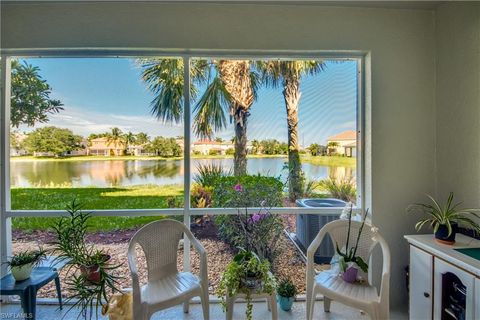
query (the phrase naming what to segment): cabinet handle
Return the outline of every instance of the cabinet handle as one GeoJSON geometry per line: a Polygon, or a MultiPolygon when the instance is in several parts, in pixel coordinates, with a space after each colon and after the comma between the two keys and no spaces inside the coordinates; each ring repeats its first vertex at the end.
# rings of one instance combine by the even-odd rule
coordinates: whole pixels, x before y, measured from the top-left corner
{"type": "Polygon", "coordinates": [[[431,295],[427,292],[425,292],[423,293],[424,297],[429,298],[430,296],[431,295]]]}

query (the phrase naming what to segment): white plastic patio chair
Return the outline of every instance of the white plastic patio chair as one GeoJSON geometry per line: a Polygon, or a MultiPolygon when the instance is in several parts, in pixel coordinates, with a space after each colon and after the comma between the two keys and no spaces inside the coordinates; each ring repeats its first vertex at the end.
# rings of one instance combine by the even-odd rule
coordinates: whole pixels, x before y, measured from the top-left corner
{"type": "Polygon", "coordinates": [[[202,304],[204,320],[209,320],[209,301],[206,251],[202,245],[182,223],[174,220],[166,219],[147,224],[135,233],[130,241],[128,251],[128,261],[131,273],[133,288],[133,319],[138,320],[149,319],[157,311],[184,303],[184,312],[187,313],[189,308],[189,301],[192,297],[199,296],[202,304]],[[200,273],[199,278],[189,272],[179,272],[177,268],[177,260],[178,244],[183,235],[187,237],[200,256],[200,273]],[[140,286],[137,268],[137,261],[136,248],[138,244],[145,254],[148,279],[146,285],[140,286]]]}
{"type": "MultiPolygon", "coordinates": [[[[357,255],[363,258],[366,262],[370,261],[371,254],[376,245],[380,245],[383,258],[383,263],[380,290],[380,294],[377,294],[377,288],[372,285],[372,267],[368,268],[368,283],[362,284],[351,284],[346,282],[337,274],[328,269],[315,275],[314,264],[314,254],[325,236],[329,233],[334,247],[337,242],[340,249],[346,245],[346,238],[348,230],[348,220],[336,220],[325,225],[320,231],[308,248],[307,253],[307,272],[306,276],[307,286],[307,319],[311,320],[313,316],[314,306],[317,294],[323,294],[324,298],[324,311],[329,313],[331,300],[334,300],[349,306],[362,310],[370,315],[374,319],[389,319],[389,292],[390,270],[390,251],[386,242],[378,233],[372,233],[370,225],[365,224],[362,233],[360,237],[357,255]]],[[[351,229],[349,247],[353,246],[357,238],[361,223],[357,221],[351,221],[351,229]]],[[[366,275],[359,269],[360,274],[366,275]]]]}

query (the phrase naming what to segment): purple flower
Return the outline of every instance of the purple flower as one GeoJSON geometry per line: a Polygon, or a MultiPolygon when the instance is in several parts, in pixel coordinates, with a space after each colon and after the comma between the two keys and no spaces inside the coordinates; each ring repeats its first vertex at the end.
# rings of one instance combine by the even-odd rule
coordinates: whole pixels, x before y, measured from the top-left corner
{"type": "Polygon", "coordinates": [[[237,184],[234,186],[234,190],[238,192],[242,192],[243,190],[242,186],[241,184],[237,184]]]}
{"type": "Polygon", "coordinates": [[[263,218],[262,215],[261,215],[257,213],[258,214],[254,214],[252,217],[252,221],[255,223],[259,221],[263,218]]]}

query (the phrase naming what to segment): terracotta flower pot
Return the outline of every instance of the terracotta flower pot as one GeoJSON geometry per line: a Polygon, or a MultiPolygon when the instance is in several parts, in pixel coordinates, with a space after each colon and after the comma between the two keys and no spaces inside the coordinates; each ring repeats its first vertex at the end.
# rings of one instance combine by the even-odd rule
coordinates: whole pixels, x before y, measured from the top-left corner
{"type": "MultiPolygon", "coordinates": [[[[97,263],[93,265],[89,266],[83,266],[85,265],[80,266],[80,270],[83,276],[84,275],[85,276],[87,280],[93,283],[99,283],[101,280],[101,272],[100,267],[97,263]]],[[[112,258],[108,255],[103,255],[102,257],[104,262],[106,262],[110,260],[112,258]]]]}

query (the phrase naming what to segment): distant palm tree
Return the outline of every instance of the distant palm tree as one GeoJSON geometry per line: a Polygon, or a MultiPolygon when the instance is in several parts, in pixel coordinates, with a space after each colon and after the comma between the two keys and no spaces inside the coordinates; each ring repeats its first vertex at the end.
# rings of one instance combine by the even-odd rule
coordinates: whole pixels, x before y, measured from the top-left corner
{"type": "Polygon", "coordinates": [[[338,148],[340,144],[338,142],[334,141],[329,141],[331,142],[328,142],[327,146],[329,154],[333,151],[331,150],[336,150],[337,146],[338,148]]]}
{"type": "Polygon", "coordinates": [[[131,132],[129,130],[129,132],[123,135],[123,139],[126,145],[128,151],[130,154],[130,149],[133,144],[135,144],[136,140],[136,135],[131,132]]]}
{"type": "Polygon", "coordinates": [[[119,149],[119,147],[123,147],[125,146],[125,142],[124,137],[122,131],[117,127],[113,127],[115,128],[111,128],[111,131],[106,133],[105,135],[107,139],[107,141],[106,145],[109,146],[113,144],[113,145],[115,149],[119,149]]]}
{"type": "Polygon", "coordinates": [[[313,75],[318,73],[324,70],[325,66],[324,62],[312,60],[296,60],[292,61],[282,60],[272,60],[268,61],[262,61],[257,63],[258,68],[262,74],[262,79],[267,86],[273,87],[277,87],[281,84],[283,88],[283,93],[287,116],[288,136],[289,177],[289,197],[292,201],[302,196],[302,189],[303,177],[299,153],[298,130],[298,108],[301,95],[300,88],[301,77],[308,74],[313,75]]]}
{"type": "MultiPolygon", "coordinates": [[[[249,114],[249,110],[256,96],[257,82],[258,77],[252,70],[250,62],[246,60],[206,60],[196,59],[192,61],[190,71],[192,80],[190,90],[192,100],[196,99],[198,92],[198,85],[206,85],[206,89],[194,107],[194,119],[193,128],[196,135],[202,138],[211,138],[215,131],[222,129],[226,126],[226,113],[228,112],[234,124],[235,136],[234,175],[241,175],[246,173],[247,137],[247,121],[249,114]]],[[[142,79],[155,96],[151,104],[153,114],[160,120],[177,123],[181,121],[183,112],[183,87],[184,83],[183,74],[183,59],[150,58],[138,61],[142,69],[142,79]]]]}
{"type": "Polygon", "coordinates": [[[135,139],[137,144],[141,145],[145,144],[149,142],[150,138],[147,133],[143,132],[141,132],[135,135],[135,139]]]}

